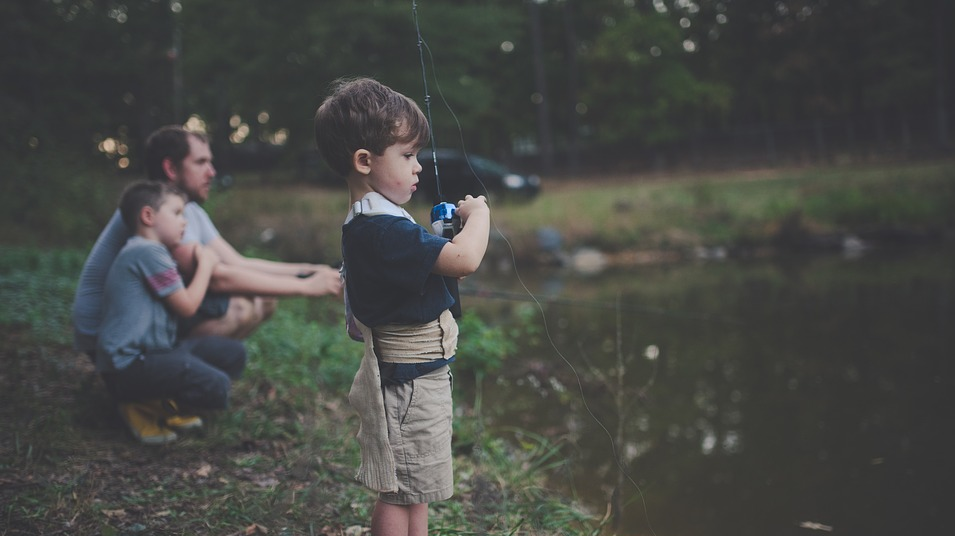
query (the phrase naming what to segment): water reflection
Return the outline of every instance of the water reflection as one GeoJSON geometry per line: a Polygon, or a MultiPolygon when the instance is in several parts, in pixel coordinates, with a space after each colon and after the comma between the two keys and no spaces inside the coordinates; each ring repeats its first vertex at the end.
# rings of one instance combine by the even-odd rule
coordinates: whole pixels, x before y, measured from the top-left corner
{"type": "MultiPolygon", "coordinates": [[[[576,278],[560,274],[521,274],[527,286],[542,300],[548,334],[526,342],[485,395],[484,414],[488,426],[506,436],[514,426],[566,442],[567,470],[553,476],[553,485],[578,494],[595,512],[603,512],[617,487],[620,491],[620,534],[742,535],[832,533],[841,534],[926,534],[942,524],[945,491],[954,472],[951,457],[955,330],[955,254],[950,251],[908,251],[857,258],[801,258],[642,267],[596,277],[576,278]],[[622,476],[612,454],[616,452],[628,476],[622,476]],[[659,348],[655,360],[646,358],[650,346],[659,348]]],[[[465,304],[500,319],[528,303],[519,282],[512,277],[482,274],[465,285],[465,304]]]]}

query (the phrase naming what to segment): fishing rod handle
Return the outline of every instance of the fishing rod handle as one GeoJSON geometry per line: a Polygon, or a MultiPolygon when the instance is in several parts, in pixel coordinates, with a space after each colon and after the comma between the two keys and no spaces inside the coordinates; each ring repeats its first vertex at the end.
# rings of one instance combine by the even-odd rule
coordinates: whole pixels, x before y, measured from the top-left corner
{"type": "Polygon", "coordinates": [[[434,206],[431,211],[431,223],[434,234],[451,240],[461,230],[461,218],[457,215],[455,205],[447,202],[441,202],[434,206]]]}

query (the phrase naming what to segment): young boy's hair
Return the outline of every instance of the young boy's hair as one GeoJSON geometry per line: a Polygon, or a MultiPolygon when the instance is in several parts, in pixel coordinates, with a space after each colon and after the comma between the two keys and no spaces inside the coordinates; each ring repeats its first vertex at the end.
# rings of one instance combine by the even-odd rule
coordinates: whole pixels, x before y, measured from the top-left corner
{"type": "Polygon", "coordinates": [[[412,143],[419,148],[425,146],[430,138],[430,129],[427,119],[413,100],[372,79],[367,78],[337,79],[331,86],[332,92],[319,107],[314,118],[314,128],[317,146],[328,165],[337,173],[347,177],[352,167],[351,160],[356,150],[365,149],[380,156],[388,147],[397,143],[412,143]]]}
{"type": "Polygon", "coordinates": [[[163,168],[163,161],[168,158],[178,167],[190,152],[189,138],[192,137],[208,144],[208,137],[203,133],[189,131],[179,125],[167,125],[153,132],[146,140],[144,161],[147,176],[150,180],[165,181],[169,178],[163,168]]]}
{"type": "Polygon", "coordinates": [[[181,197],[184,201],[187,199],[185,194],[171,183],[155,181],[142,180],[133,183],[126,187],[120,199],[119,208],[122,219],[130,233],[134,234],[138,231],[139,217],[142,210],[147,205],[157,211],[168,196],[174,195],[181,197]]]}

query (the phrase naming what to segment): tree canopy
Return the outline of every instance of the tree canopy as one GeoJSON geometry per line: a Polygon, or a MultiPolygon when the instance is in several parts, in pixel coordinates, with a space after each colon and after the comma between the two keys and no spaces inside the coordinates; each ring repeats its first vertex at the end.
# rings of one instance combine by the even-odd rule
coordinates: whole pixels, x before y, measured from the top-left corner
{"type": "Polygon", "coordinates": [[[504,158],[553,154],[555,163],[566,163],[572,154],[623,154],[688,142],[703,133],[744,126],[877,118],[907,128],[921,117],[933,129],[932,144],[947,145],[953,63],[943,25],[953,14],[946,0],[916,3],[893,0],[355,0],[335,2],[307,0],[10,0],[0,5],[2,103],[9,123],[1,135],[4,161],[68,154],[107,160],[122,168],[138,169],[137,153],[147,133],[161,124],[186,121],[209,132],[224,166],[297,159],[312,150],[311,117],[333,79],[345,76],[372,76],[426,105],[421,63],[426,73],[436,140],[443,145],[465,144],[474,151],[504,158]],[[415,16],[420,24],[424,62],[420,61],[415,16]]]}

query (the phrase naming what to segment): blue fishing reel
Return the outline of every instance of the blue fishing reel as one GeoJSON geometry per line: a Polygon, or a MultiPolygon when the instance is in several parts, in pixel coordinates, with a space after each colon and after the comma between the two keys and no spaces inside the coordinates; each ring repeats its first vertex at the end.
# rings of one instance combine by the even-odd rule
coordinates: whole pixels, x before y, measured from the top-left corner
{"type": "MultiPolygon", "coordinates": [[[[461,230],[461,219],[456,213],[456,208],[454,204],[446,202],[441,202],[434,206],[431,211],[431,217],[432,229],[435,235],[441,236],[450,240],[461,230]]],[[[445,281],[449,291],[454,299],[454,304],[449,308],[454,318],[460,318],[462,313],[457,279],[452,277],[444,277],[445,281]]]]}
{"type": "Polygon", "coordinates": [[[441,202],[434,206],[431,211],[431,223],[434,234],[451,240],[461,229],[461,221],[456,212],[456,208],[454,204],[446,202],[441,202]]]}

